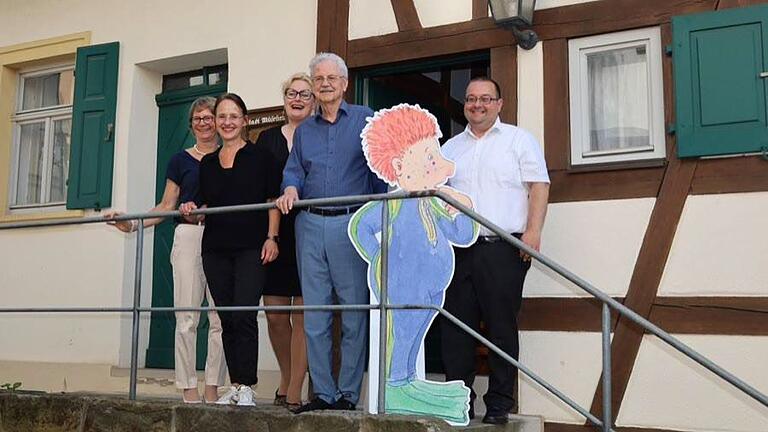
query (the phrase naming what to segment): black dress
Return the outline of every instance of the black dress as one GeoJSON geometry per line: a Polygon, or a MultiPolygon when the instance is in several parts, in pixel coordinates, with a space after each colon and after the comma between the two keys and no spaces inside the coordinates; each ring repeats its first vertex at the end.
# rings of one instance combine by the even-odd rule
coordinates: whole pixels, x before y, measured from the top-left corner
{"type": "MultiPolygon", "coordinates": [[[[286,215],[281,215],[279,238],[279,255],[277,259],[267,265],[267,281],[263,293],[265,295],[292,297],[293,296],[302,296],[297,267],[294,224],[297,212],[293,211],[286,215]]],[[[282,172],[289,155],[287,141],[281,130],[281,125],[262,131],[257,140],[256,145],[269,150],[277,162],[279,170],[282,172]]]]}

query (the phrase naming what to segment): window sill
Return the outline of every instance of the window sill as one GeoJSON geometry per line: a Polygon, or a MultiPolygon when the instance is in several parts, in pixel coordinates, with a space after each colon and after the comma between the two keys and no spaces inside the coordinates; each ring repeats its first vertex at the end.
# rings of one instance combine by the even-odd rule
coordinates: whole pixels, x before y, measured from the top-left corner
{"type": "Polygon", "coordinates": [[[612,171],[632,169],[653,168],[664,167],[667,163],[667,159],[653,159],[651,160],[629,161],[612,162],[591,164],[585,165],[569,165],[567,171],[567,172],[572,173],[606,171],[612,171]]]}
{"type": "Polygon", "coordinates": [[[83,217],[85,215],[85,211],[81,210],[60,210],[60,211],[29,213],[8,214],[0,215],[0,223],[20,222],[67,218],[83,217]]]}

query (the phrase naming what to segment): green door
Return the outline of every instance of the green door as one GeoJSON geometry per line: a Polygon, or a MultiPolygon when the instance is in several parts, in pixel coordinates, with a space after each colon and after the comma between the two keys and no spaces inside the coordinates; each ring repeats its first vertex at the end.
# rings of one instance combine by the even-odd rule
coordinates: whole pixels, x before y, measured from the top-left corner
{"type": "MultiPolygon", "coordinates": [[[[202,85],[180,90],[167,91],[157,96],[156,101],[159,108],[159,117],[157,151],[156,203],[162,199],[166,181],[166,167],[172,155],[194,144],[194,137],[189,127],[188,110],[191,103],[197,98],[203,96],[216,96],[226,91],[226,82],[214,85],[202,85]]],[[[154,239],[152,300],[152,307],[165,307],[173,305],[173,281],[170,259],[175,223],[172,219],[155,226],[154,239]]],[[[149,344],[146,355],[146,367],[174,369],[174,342],[175,318],[173,313],[151,313],[149,344]]],[[[207,337],[208,321],[205,313],[201,318],[198,330],[198,344],[196,365],[199,370],[204,368],[207,349],[207,337]]]]}

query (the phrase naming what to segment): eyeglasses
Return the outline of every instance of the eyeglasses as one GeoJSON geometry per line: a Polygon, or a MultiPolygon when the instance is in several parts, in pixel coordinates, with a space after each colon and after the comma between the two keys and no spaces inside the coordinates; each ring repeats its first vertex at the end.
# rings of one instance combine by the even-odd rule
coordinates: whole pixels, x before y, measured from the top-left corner
{"type": "Polygon", "coordinates": [[[233,122],[241,119],[245,116],[241,115],[233,114],[228,115],[224,114],[221,114],[216,116],[217,123],[218,122],[222,123],[228,120],[233,122]]]}
{"type": "Polygon", "coordinates": [[[305,89],[307,90],[297,91],[293,89],[287,89],[284,94],[284,97],[289,100],[293,100],[298,98],[304,101],[308,101],[312,98],[312,94],[311,90],[305,89]]]}
{"type": "Polygon", "coordinates": [[[479,97],[475,96],[467,96],[464,100],[466,105],[471,105],[480,102],[481,105],[488,105],[492,102],[498,101],[501,98],[495,98],[488,95],[483,95],[479,97]]]}
{"type": "Polygon", "coordinates": [[[211,116],[195,116],[191,118],[191,122],[194,124],[201,124],[199,123],[209,124],[213,122],[215,117],[211,116]]]}
{"type": "Polygon", "coordinates": [[[321,85],[326,81],[326,79],[329,84],[334,85],[342,79],[346,78],[341,76],[335,75],[329,75],[327,76],[314,76],[313,75],[312,80],[315,85],[321,85]]]}

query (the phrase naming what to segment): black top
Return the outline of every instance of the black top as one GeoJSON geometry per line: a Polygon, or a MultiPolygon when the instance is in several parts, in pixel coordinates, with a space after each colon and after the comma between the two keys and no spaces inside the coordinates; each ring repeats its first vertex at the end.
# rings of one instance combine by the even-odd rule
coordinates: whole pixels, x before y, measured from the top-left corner
{"type": "MultiPolygon", "coordinates": [[[[263,295],[288,296],[302,296],[297,269],[295,242],[295,232],[294,228],[295,220],[298,211],[294,210],[286,215],[281,215],[279,235],[280,239],[279,248],[279,255],[275,261],[267,265],[267,282],[263,291],[263,295]]],[[[281,130],[281,126],[277,126],[261,132],[256,142],[256,146],[269,151],[275,160],[278,169],[281,174],[289,155],[287,141],[281,130]]]]}
{"type": "MultiPolygon", "coordinates": [[[[223,169],[219,161],[220,149],[205,156],[200,163],[200,193],[202,204],[206,204],[210,207],[217,207],[246,204],[263,203],[278,197],[281,178],[277,165],[271,153],[247,141],[245,146],[236,153],[232,168],[223,169]]],[[[211,214],[206,216],[206,225],[202,242],[202,252],[241,250],[246,249],[260,249],[265,241],[268,230],[268,211],[255,211],[220,214],[211,214]]]]}
{"type": "Polygon", "coordinates": [[[167,166],[166,177],[180,187],[180,203],[194,201],[198,206],[201,204],[199,190],[199,170],[200,162],[196,159],[187,150],[182,150],[172,156],[167,166]]]}

